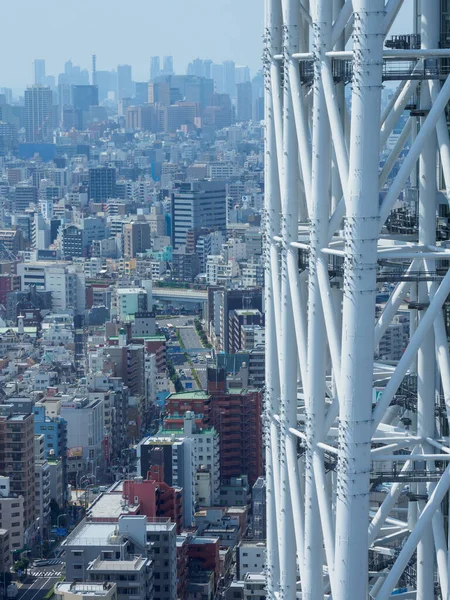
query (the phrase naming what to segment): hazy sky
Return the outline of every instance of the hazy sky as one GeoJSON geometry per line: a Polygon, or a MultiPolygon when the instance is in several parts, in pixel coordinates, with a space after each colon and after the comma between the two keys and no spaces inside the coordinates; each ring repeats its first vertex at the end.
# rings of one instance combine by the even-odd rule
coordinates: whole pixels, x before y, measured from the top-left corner
{"type": "Polygon", "coordinates": [[[196,57],[211,58],[217,62],[232,58],[238,64],[248,64],[253,72],[259,67],[262,52],[263,14],[263,0],[112,0],[40,0],[21,0],[11,1],[3,0],[1,4],[2,32],[0,39],[0,85],[19,89],[33,81],[32,61],[35,57],[46,59],[47,74],[56,75],[62,71],[64,62],[70,58],[76,64],[90,69],[92,52],[97,54],[97,70],[111,69],[122,63],[132,64],[133,68],[133,80],[148,80],[150,56],[155,55],[173,54],[175,71],[183,74],[189,61],[196,57]]]}
{"type": "MultiPolygon", "coordinates": [[[[197,57],[210,58],[217,62],[232,58],[237,64],[249,64],[253,74],[261,65],[263,25],[263,0],[129,0],[78,0],[74,2],[67,0],[20,0],[12,1],[2,0],[2,33],[0,37],[0,86],[11,87],[18,91],[28,84],[33,83],[33,58],[46,59],[47,74],[56,75],[60,73],[66,60],[71,59],[74,63],[90,70],[92,53],[97,53],[97,70],[111,69],[124,62],[133,65],[133,80],[138,81],[148,80],[150,56],[155,55],[173,54],[176,73],[185,73],[188,62],[197,57]]],[[[413,0],[405,0],[405,5],[396,24],[394,32],[412,32],[409,16],[413,0]]]]}

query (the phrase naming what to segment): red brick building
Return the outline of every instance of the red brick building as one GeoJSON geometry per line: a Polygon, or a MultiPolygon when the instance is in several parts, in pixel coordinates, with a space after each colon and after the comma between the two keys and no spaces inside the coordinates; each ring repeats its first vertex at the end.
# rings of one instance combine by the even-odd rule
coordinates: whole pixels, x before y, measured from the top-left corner
{"type": "Polygon", "coordinates": [[[184,414],[188,411],[194,411],[196,426],[213,427],[219,432],[220,454],[220,471],[222,480],[228,480],[232,477],[238,477],[244,474],[248,476],[249,484],[253,485],[258,477],[262,475],[263,466],[262,459],[262,395],[261,390],[244,388],[234,389],[227,389],[225,381],[216,384],[210,394],[202,391],[186,392],[170,395],[166,401],[164,428],[169,429],[182,429],[184,414]]]}

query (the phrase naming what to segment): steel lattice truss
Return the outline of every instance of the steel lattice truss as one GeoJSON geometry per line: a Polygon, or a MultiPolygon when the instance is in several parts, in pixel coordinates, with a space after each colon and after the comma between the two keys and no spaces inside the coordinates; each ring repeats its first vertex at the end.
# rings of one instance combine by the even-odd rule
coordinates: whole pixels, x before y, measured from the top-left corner
{"type": "Polygon", "coordinates": [[[355,600],[386,600],[397,587],[409,589],[397,597],[421,599],[449,598],[448,495],[450,480],[448,421],[450,414],[450,356],[442,308],[450,293],[450,272],[447,267],[450,252],[437,234],[437,196],[447,199],[450,186],[450,143],[445,110],[450,98],[450,51],[440,44],[440,1],[423,0],[413,43],[399,47],[385,42],[403,0],[282,0],[265,0],[266,170],[266,434],[268,533],[267,589],[269,598],[355,600]],[[410,302],[410,340],[398,364],[385,364],[374,359],[375,349],[404,301],[410,302]],[[417,191],[417,217],[405,225],[394,210],[405,185],[417,191]],[[379,154],[407,106],[411,112],[382,168],[379,154]],[[376,311],[376,295],[382,281],[389,281],[389,297],[380,315],[376,311]],[[384,80],[396,81],[392,101],[382,110],[382,88],[384,80]],[[388,487],[375,500],[373,486],[384,479],[388,487]],[[384,379],[382,396],[373,405],[373,388],[384,379]],[[351,88],[351,102],[346,101],[346,88],[351,88]],[[399,506],[407,491],[406,506],[399,506]]]}

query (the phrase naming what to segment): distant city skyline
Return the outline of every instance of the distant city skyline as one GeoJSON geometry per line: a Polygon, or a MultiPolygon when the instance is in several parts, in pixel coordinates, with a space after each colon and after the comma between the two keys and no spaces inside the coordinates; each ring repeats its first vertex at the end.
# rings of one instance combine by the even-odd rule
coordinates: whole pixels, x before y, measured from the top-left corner
{"type": "Polygon", "coordinates": [[[149,78],[150,57],[156,55],[173,55],[175,72],[185,73],[188,63],[195,58],[211,58],[215,63],[233,59],[237,64],[248,65],[253,73],[261,67],[263,24],[263,12],[260,0],[213,0],[194,0],[188,4],[181,0],[168,0],[158,3],[153,0],[137,0],[133,5],[133,10],[127,11],[127,6],[114,0],[98,0],[94,3],[80,0],[75,11],[54,0],[46,0],[46,11],[30,0],[25,0],[22,4],[8,3],[3,7],[3,23],[10,23],[0,40],[0,52],[9,59],[4,61],[0,70],[0,86],[10,87],[17,92],[34,82],[33,59],[45,58],[47,74],[56,75],[63,71],[64,62],[70,59],[82,68],[91,69],[91,54],[97,54],[97,70],[111,70],[119,64],[132,64],[134,81],[143,81],[149,78]],[[20,44],[17,34],[20,30],[20,44]]]}
{"type": "MultiPolygon", "coordinates": [[[[185,74],[189,63],[197,58],[210,59],[217,63],[232,60],[238,65],[249,66],[252,76],[262,67],[263,13],[260,0],[215,0],[214,4],[206,0],[194,0],[188,7],[180,0],[167,0],[157,6],[155,0],[137,0],[135,8],[141,8],[142,18],[130,24],[128,15],[117,17],[117,0],[100,0],[88,8],[87,0],[80,0],[79,6],[89,11],[89,20],[83,10],[70,13],[70,29],[61,28],[61,5],[54,0],[47,0],[48,9],[45,14],[30,0],[19,5],[12,3],[3,7],[4,21],[14,23],[21,20],[21,38],[27,41],[18,47],[14,28],[6,28],[0,40],[0,51],[10,60],[4,61],[0,69],[0,86],[12,88],[16,95],[34,82],[34,59],[44,59],[46,64],[46,74],[55,76],[64,71],[64,63],[70,59],[76,65],[91,72],[91,56],[97,54],[97,71],[116,69],[118,64],[129,64],[133,67],[133,81],[145,81],[149,79],[151,56],[172,55],[174,60],[174,71],[178,74],[185,74]],[[30,18],[22,22],[22,11],[25,3],[30,18]],[[131,35],[124,36],[123,29],[129,23],[131,35]],[[171,23],[172,27],[160,27],[161,23],[171,23]],[[103,23],[99,29],[95,31],[96,23],[103,23]],[[151,12],[153,19],[146,19],[151,12]],[[175,13],[178,20],[172,21],[175,13]],[[195,32],[191,36],[185,32],[195,32]]],[[[412,0],[407,0],[400,11],[391,33],[403,33],[412,31],[412,0]]]]}

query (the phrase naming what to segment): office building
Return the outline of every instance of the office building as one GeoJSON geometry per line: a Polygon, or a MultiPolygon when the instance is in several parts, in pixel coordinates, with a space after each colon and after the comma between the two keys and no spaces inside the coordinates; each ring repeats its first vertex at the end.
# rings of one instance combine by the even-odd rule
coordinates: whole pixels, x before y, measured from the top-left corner
{"type": "Polygon", "coordinates": [[[216,230],[225,232],[226,226],[226,199],[225,184],[219,181],[197,181],[189,183],[184,183],[174,192],[172,203],[172,242],[175,249],[187,243],[187,233],[192,231],[198,234],[202,229],[216,230]]]}
{"type": "Polygon", "coordinates": [[[154,81],[160,74],[161,70],[160,65],[160,58],[159,56],[155,56],[150,58],[150,80],[154,81]]]}
{"type": "Polygon", "coordinates": [[[78,225],[71,224],[63,227],[60,233],[61,247],[63,258],[67,260],[74,258],[80,258],[89,256],[90,254],[93,242],[105,239],[105,223],[103,219],[99,217],[88,217],[82,219],[78,225]]]}
{"type": "Polygon", "coordinates": [[[236,84],[244,83],[250,81],[250,70],[248,66],[239,65],[235,67],[235,78],[236,84]]]}
{"type": "Polygon", "coordinates": [[[146,252],[146,251],[151,249],[152,245],[150,233],[150,224],[146,221],[139,221],[139,220],[124,225],[123,232],[124,256],[128,258],[135,258],[137,254],[146,252]]]}
{"type": "Polygon", "coordinates": [[[34,85],[25,89],[25,134],[27,143],[53,143],[53,94],[49,87],[41,85],[34,85]]]}
{"type": "Polygon", "coordinates": [[[162,106],[169,107],[171,104],[171,84],[166,81],[160,81],[156,82],[152,82],[148,84],[148,104],[159,104],[162,106]]]}
{"type": "Polygon", "coordinates": [[[96,73],[96,85],[98,86],[98,90],[99,102],[103,102],[107,99],[110,92],[115,92],[116,90],[115,80],[117,79],[117,73],[109,71],[97,70],[96,73]]]}
{"type": "MultiPolygon", "coordinates": [[[[63,311],[70,308],[77,314],[85,310],[85,293],[84,274],[68,263],[47,261],[31,262],[20,263],[17,268],[17,274],[21,277],[22,287],[22,291],[28,291],[31,285],[36,287],[37,292],[44,292],[44,290],[51,290],[51,305],[55,311],[63,311]]],[[[39,300],[34,296],[37,302],[43,302],[45,306],[49,299],[41,293],[41,299],[39,300]]]]}
{"type": "Polygon", "coordinates": [[[46,65],[44,59],[35,59],[33,63],[34,69],[34,85],[45,85],[46,73],[46,65]]]}
{"type": "Polygon", "coordinates": [[[15,187],[14,196],[15,204],[15,208],[18,213],[23,213],[27,209],[33,204],[37,205],[38,195],[38,191],[36,186],[26,183],[20,183],[15,187]]]}
{"type": "Polygon", "coordinates": [[[143,82],[135,82],[135,94],[134,103],[138,106],[148,103],[148,81],[143,82]]]}
{"type": "Polygon", "coordinates": [[[97,85],[76,85],[72,87],[72,102],[74,111],[76,111],[75,117],[77,120],[77,129],[85,129],[89,121],[90,111],[91,107],[99,106],[99,91],[97,85]]]}
{"type": "Polygon", "coordinates": [[[20,229],[13,230],[9,229],[0,229],[0,247],[2,246],[6,251],[16,255],[19,251],[24,250],[25,246],[24,241],[24,236],[22,230],[20,229]]]}
{"type": "Polygon", "coordinates": [[[173,56],[164,56],[163,59],[163,70],[162,68],[163,73],[162,74],[166,76],[175,74],[174,73],[173,60],[173,56]]]}
{"type": "Polygon", "coordinates": [[[97,106],[99,102],[98,85],[74,85],[72,91],[72,99],[74,108],[83,111],[87,112],[91,106],[97,106]]]}
{"type": "Polygon", "coordinates": [[[226,61],[223,63],[224,69],[224,92],[232,98],[236,98],[236,69],[234,61],[226,61]]]}
{"type": "Polygon", "coordinates": [[[9,154],[17,154],[18,146],[18,126],[12,123],[1,122],[3,120],[1,116],[0,119],[0,156],[5,156],[9,154]]]}
{"type": "Polygon", "coordinates": [[[124,65],[118,65],[117,70],[117,88],[118,94],[117,98],[119,102],[125,98],[131,98],[133,95],[132,68],[131,65],[124,65]]]}
{"type": "Polygon", "coordinates": [[[225,93],[224,76],[224,64],[217,64],[213,63],[211,66],[211,76],[215,83],[215,91],[217,94],[221,94],[225,93]]]}
{"type": "Polygon", "coordinates": [[[237,91],[237,121],[244,122],[250,121],[252,118],[253,107],[252,96],[252,85],[250,81],[242,83],[238,83],[236,87],[237,91]]]}
{"type": "Polygon", "coordinates": [[[104,202],[109,198],[114,198],[116,194],[116,169],[111,167],[97,166],[99,167],[89,168],[89,196],[91,201],[98,202],[104,202]]]}

